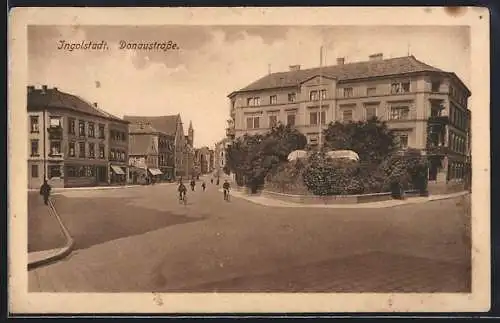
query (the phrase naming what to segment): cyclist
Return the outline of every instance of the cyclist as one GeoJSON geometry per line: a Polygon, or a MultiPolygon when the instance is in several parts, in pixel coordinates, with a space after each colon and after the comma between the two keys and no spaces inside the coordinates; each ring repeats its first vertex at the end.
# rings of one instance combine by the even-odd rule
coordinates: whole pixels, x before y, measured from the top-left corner
{"type": "Polygon", "coordinates": [[[194,179],[195,178],[193,178],[190,183],[191,189],[193,192],[195,189],[195,187],[196,183],[194,179]]]}
{"type": "Polygon", "coordinates": [[[229,199],[229,195],[230,185],[227,179],[226,179],[223,184],[224,200],[228,200],[229,199]]]}
{"type": "Polygon", "coordinates": [[[179,200],[182,201],[183,201],[185,197],[187,192],[187,188],[185,186],[182,181],[179,184],[178,188],[179,196],[179,200]]]}
{"type": "Polygon", "coordinates": [[[203,181],[201,186],[202,186],[203,191],[205,191],[206,187],[206,185],[205,181],[203,181]]]}

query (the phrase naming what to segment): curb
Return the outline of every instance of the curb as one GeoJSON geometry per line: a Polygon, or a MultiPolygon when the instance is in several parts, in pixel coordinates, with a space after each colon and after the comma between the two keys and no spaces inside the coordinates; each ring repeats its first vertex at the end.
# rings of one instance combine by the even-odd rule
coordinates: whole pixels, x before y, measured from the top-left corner
{"type": "MultiPolygon", "coordinates": [[[[323,204],[310,204],[291,202],[284,201],[267,197],[264,198],[278,202],[277,204],[273,205],[253,199],[251,195],[248,195],[243,192],[236,191],[241,194],[233,195],[234,197],[244,199],[252,203],[264,206],[286,208],[328,208],[335,209],[370,208],[391,208],[406,205],[426,203],[442,200],[450,199],[471,194],[471,192],[467,191],[458,192],[440,196],[429,196],[424,199],[426,200],[413,200],[413,198],[402,200],[398,203],[393,203],[385,205],[378,202],[339,204],[331,204],[327,205],[323,204]],[[373,203],[379,203],[378,205],[369,205],[373,203]]],[[[381,201],[383,202],[396,201],[393,199],[386,201],[381,201]]],[[[218,192],[222,192],[221,188],[218,192]]]]}
{"type": "MultiPolygon", "coordinates": [[[[53,188],[52,192],[57,193],[72,191],[88,191],[103,190],[124,189],[132,188],[155,186],[165,186],[169,185],[176,184],[175,182],[170,182],[172,183],[157,183],[153,185],[134,185],[112,186],[104,186],[82,187],[60,188],[53,188]]],[[[37,189],[28,189],[28,192],[36,192],[39,190],[37,189]]]]}
{"type": "Polygon", "coordinates": [[[60,260],[64,258],[69,255],[72,251],[74,247],[75,243],[68,230],[64,225],[53,204],[52,199],[49,199],[49,205],[50,211],[56,218],[60,226],[67,241],[65,246],[62,248],[60,248],[58,252],[45,258],[30,262],[28,261],[28,270],[60,260]]]}

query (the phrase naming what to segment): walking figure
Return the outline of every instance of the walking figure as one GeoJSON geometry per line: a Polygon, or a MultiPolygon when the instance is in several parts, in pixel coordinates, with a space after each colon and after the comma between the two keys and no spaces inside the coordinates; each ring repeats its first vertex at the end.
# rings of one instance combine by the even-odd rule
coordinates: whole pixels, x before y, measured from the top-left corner
{"type": "Polygon", "coordinates": [[[185,204],[187,203],[186,198],[187,189],[186,188],[182,182],[182,180],[179,184],[178,188],[179,196],[179,201],[184,203],[185,204]]]}
{"type": "Polygon", "coordinates": [[[196,184],[194,179],[192,179],[190,183],[191,189],[193,192],[195,190],[195,186],[196,184]]]}
{"type": "Polygon", "coordinates": [[[49,196],[50,196],[51,187],[48,183],[46,179],[44,179],[44,183],[42,185],[40,189],[40,195],[43,195],[44,203],[46,205],[48,205],[49,196]]]}
{"type": "Polygon", "coordinates": [[[212,176],[211,180],[211,184],[213,184],[214,180],[212,176]]]}
{"type": "Polygon", "coordinates": [[[219,178],[217,178],[216,183],[217,187],[219,184],[219,178]]]}
{"type": "Polygon", "coordinates": [[[228,181],[226,179],[223,185],[224,199],[225,201],[229,201],[229,197],[230,185],[228,181]]]}
{"type": "Polygon", "coordinates": [[[206,187],[206,183],[204,182],[203,181],[202,186],[203,191],[205,191],[206,187]]]}

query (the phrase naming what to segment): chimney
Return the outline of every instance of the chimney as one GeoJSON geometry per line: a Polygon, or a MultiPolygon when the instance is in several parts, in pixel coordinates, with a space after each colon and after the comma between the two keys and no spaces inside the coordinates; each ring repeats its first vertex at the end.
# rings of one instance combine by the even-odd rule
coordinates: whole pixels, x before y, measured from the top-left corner
{"type": "Polygon", "coordinates": [[[45,94],[46,93],[48,88],[47,85],[42,85],[42,94],[45,94]]]}
{"type": "Polygon", "coordinates": [[[58,91],[58,88],[56,87],[53,88],[54,91],[58,91]]]}
{"type": "Polygon", "coordinates": [[[94,102],[93,105],[95,108],[98,108],[98,103],[96,102],[94,102]]]}
{"type": "Polygon", "coordinates": [[[345,60],[344,57],[341,57],[337,58],[337,65],[343,65],[345,60]]]}
{"type": "Polygon", "coordinates": [[[290,65],[289,68],[290,71],[296,71],[300,70],[301,66],[302,65],[290,65]]]}
{"type": "Polygon", "coordinates": [[[383,60],[383,53],[375,53],[377,54],[373,54],[369,56],[369,61],[376,61],[383,60]]]}
{"type": "Polygon", "coordinates": [[[35,90],[35,86],[27,86],[27,90],[29,94],[30,93],[34,91],[35,90]]]}

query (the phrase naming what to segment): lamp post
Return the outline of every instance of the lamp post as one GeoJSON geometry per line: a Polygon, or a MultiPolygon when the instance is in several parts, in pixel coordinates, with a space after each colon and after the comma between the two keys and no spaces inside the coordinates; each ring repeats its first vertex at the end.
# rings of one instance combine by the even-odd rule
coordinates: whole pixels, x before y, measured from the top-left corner
{"type": "Polygon", "coordinates": [[[319,79],[320,86],[319,95],[319,131],[318,144],[320,151],[322,147],[322,96],[323,91],[322,86],[322,72],[323,52],[323,46],[321,46],[320,49],[320,58],[319,79]]]}
{"type": "Polygon", "coordinates": [[[47,161],[46,142],[46,137],[47,133],[46,124],[46,111],[47,107],[44,107],[43,110],[43,157],[44,177],[44,181],[47,180],[47,161]]]}

